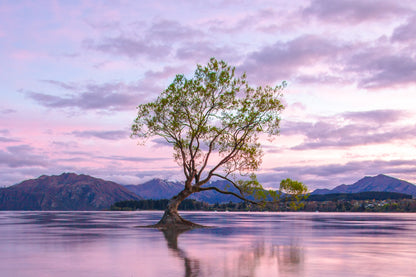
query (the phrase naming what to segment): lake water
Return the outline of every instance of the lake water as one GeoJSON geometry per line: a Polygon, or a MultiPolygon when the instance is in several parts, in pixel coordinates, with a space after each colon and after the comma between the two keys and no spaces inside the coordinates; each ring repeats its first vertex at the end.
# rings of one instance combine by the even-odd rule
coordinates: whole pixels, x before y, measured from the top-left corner
{"type": "Polygon", "coordinates": [[[282,213],[182,212],[182,217],[213,228],[191,230],[183,233],[164,233],[156,229],[137,228],[137,226],[156,223],[163,212],[0,212],[0,277],[37,276],[113,276],[117,277],[146,276],[416,276],[416,214],[313,213],[282,213]]]}

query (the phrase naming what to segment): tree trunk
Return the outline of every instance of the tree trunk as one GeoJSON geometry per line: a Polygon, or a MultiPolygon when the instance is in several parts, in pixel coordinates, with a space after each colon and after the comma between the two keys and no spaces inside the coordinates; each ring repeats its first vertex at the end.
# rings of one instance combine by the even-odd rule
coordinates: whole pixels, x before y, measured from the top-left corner
{"type": "Polygon", "coordinates": [[[184,219],[179,215],[178,211],[178,207],[180,203],[190,195],[192,194],[192,191],[186,188],[171,199],[169,201],[167,207],[161,220],[156,224],[150,227],[155,227],[161,229],[172,229],[181,230],[195,228],[199,228],[203,227],[203,226],[184,219]]]}

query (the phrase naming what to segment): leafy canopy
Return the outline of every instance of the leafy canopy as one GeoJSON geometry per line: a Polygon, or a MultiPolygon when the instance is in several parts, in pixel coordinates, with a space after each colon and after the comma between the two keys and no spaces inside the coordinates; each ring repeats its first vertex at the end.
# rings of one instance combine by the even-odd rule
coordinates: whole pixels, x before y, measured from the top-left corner
{"type": "Polygon", "coordinates": [[[213,189],[224,193],[235,194],[212,188],[201,187],[214,176],[227,180],[239,191],[238,197],[243,199],[249,194],[257,194],[258,198],[264,198],[262,187],[257,181],[253,172],[257,170],[261,163],[263,154],[258,139],[261,134],[267,134],[273,136],[279,133],[280,112],[285,108],[281,103],[282,89],[286,86],[285,82],[275,87],[251,87],[247,82],[245,73],[237,78],[234,67],[230,67],[226,62],[211,58],[206,66],[198,65],[192,78],[187,78],[181,74],[176,76],[172,83],[168,87],[154,102],[139,105],[137,117],[132,126],[132,136],[144,139],[154,136],[160,136],[173,146],[175,160],[182,168],[186,178],[185,187],[192,192],[197,192],[202,190],[213,189]],[[239,176],[249,176],[242,180],[237,180],[239,176]]]}

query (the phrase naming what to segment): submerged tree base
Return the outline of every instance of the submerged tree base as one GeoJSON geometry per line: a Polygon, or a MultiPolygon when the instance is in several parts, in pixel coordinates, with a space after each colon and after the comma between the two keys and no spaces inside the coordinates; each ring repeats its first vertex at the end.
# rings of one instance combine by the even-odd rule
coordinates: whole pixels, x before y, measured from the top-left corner
{"type": "Polygon", "coordinates": [[[200,225],[184,219],[180,216],[178,212],[174,212],[166,210],[162,218],[157,224],[145,226],[145,227],[150,228],[156,228],[162,230],[186,230],[200,228],[209,228],[206,226],[200,225]]]}

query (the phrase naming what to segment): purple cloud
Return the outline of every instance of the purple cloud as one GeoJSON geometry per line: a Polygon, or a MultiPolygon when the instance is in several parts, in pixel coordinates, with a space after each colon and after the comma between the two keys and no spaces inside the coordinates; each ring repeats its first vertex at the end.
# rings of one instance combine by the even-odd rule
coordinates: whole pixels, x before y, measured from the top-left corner
{"type": "Polygon", "coordinates": [[[0,142],[8,143],[9,142],[19,142],[19,140],[11,138],[3,137],[0,136],[0,142]]]}
{"type": "Polygon", "coordinates": [[[313,16],[323,21],[335,22],[341,24],[349,23],[356,24],[368,21],[380,20],[400,15],[402,16],[408,14],[410,11],[406,8],[401,6],[400,2],[396,1],[385,1],[369,0],[365,1],[357,0],[339,0],[335,1],[329,0],[313,0],[308,7],[303,10],[303,16],[313,16]]]}
{"type": "MultiPolygon", "coordinates": [[[[364,41],[339,39],[335,36],[331,39],[321,35],[307,35],[303,34],[291,40],[285,41],[277,41],[272,44],[264,46],[258,50],[249,54],[240,68],[248,73],[249,78],[262,82],[273,82],[290,79],[299,84],[323,83],[328,84],[349,84],[354,83],[360,88],[373,89],[402,86],[416,83],[416,60],[413,54],[414,47],[410,45],[403,45],[399,48],[391,44],[386,34],[378,39],[371,41],[364,41]],[[313,69],[314,74],[305,74],[303,69],[313,69]],[[320,64],[321,71],[312,68],[320,64]]],[[[317,13],[321,16],[328,15],[324,20],[332,14],[334,18],[346,16],[358,21],[363,20],[377,19],[381,16],[406,15],[409,9],[404,9],[395,2],[385,2],[381,3],[356,1],[321,1],[314,1],[306,11],[317,13]],[[368,9],[372,6],[378,6],[374,9],[368,9]]],[[[392,37],[392,41],[411,42],[416,19],[412,18],[405,24],[397,28],[392,37]]]]}
{"type": "Polygon", "coordinates": [[[264,32],[269,33],[272,29],[273,31],[280,30],[284,31],[281,25],[285,25],[287,23],[288,19],[276,21],[275,19],[278,17],[280,18],[285,15],[280,14],[275,10],[271,8],[263,9],[247,14],[244,14],[240,19],[234,20],[214,19],[207,22],[208,28],[211,33],[218,33],[234,34],[239,33],[243,30],[252,30],[264,32]]]}
{"type": "Polygon", "coordinates": [[[73,91],[78,89],[78,86],[75,84],[66,83],[61,81],[51,80],[39,80],[45,83],[48,83],[60,88],[67,90],[73,91]]]}
{"type": "Polygon", "coordinates": [[[410,115],[409,114],[409,113],[399,110],[371,110],[373,111],[351,112],[346,112],[341,114],[342,117],[349,120],[365,122],[371,122],[379,124],[383,124],[395,122],[410,115]]]}
{"type": "Polygon", "coordinates": [[[14,138],[12,138],[10,134],[10,131],[7,129],[0,129],[0,134],[3,136],[0,136],[0,142],[8,143],[13,142],[18,142],[21,140],[14,138]]]}
{"type": "Polygon", "coordinates": [[[416,16],[411,17],[406,23],[401,25],[394,30],[392,37],[392,41],[397,42],[415,42],[416,26],[416,16]]]}
{"type": "Polygon", "coordinates": [[[299,75],[294,78],[294,82],[308,85],[309,84],[341,84],[351,83],[351,80],[350,80],[344,76],[340,76],[333,73],[335,72],[329,73],[331,72],[325,72],[327,73],[320,74],[320,73],[312,75],[299,75]]]}
{"type": "Polygon", "coordinates": [[[62,82],[55,82],[47,81],[50,83],[56,85],[60,88],[71,89],[73,93],[62,96],[52,95],[44,93],[29,91],[24,92],[25,95],[39,104],[49,108],[78,108],[82,110],[127,110],[134,109],[140,101],[141,98],[144,91],[141,89],[140,85],[134,84],[125,84],[120,82],[99,84],[90,84],[78,89],[76,85],[68,85],[62,82]],[[78,90],[83,90],[84,92],[79,93],[78,90]]]}
{"type": "Polygon", "coordinates": [[[64,151],[61,153],[73,156],[86,156],[90,157],[91,156],[91,152],[81,151],[64,151]]]}
{"type": "Polygon", "coordinates": [[[108,19],[104,20],[95,20],[91,18],[84,18],[84,22],[89,26],[99,31],[103,31],[107,32],[116,29],[120,29],[121,26],[119,21],[108,21],[108,19]]]}
{"type": "Polygon", "coordinates": [[[343,47],[332,41],[316,36],[306,35],[287,42],[283,42],[279,41],[269,46],[267,46],[249,55],[246,61],[242,66],[242,69],[248,72],[252,73],[253,69],[255,70],[254,74],[256,79],[271,81],[275,81],[289,78],[298,71],[300,67],[308,67],[320,62],[334,62],[341,51],[343,47]]]}
{"type": "Polygon", "coordinates": [[[70,149],[73,148],[78,148],[78,143],[74,141],[64,141],[66,142],[58,141],[52,141],[51,145],[58,148],[70,149]]]}
{"type": "Polygon", "coordinates": [[[307,140],[303,143],[292,148],[295,150],[303,150],[333,147],[337,148],[384,143],[390,142],[396,140],[403,140],[415,137],[416,135],[416,128],[399,128],[392,131],[377,132],[377,128],[370,128],[366,126],[357,126],[349,125],[345,127],[339,127],[341,128],[334,127],[328,124],[317,124],[311,128],[310,132],[307,133],[307,140]],[[320,132],[322,132],[320,137],[315,136],[320,132]]]}
{"type": "Polygon", "coordinates": [[[83,41],[84,48],[88,49],[121,56],[126,56],[130,58],[147,57],[153,59],[161,59],[170,56],[176,44],[189,45],[190,42],[199,40],[205,35],[202,31],[183,25],[176,21],[168,20],[161,20],[153,23],[148,27],[141,31],[139,35],[128,35],[124,34],[112,37],[108,37],[101,39],[94,40],[92,39],[87,39],[83,41]]]}
{"type": "Polygon", "coordinates": [[[91,160],[90,158],[73,157],[71,158],[60,158],[54,159],[55,164],[56,162],[73,163],[79,163],[84,162],[88,161],[87,162],[91,160]]]}
{"type": "Polygon", "coordinates": [[[168,45],[163,45],[144,39],[119,36],[120,37],[109,38],[105,38],[99,41],[95,41],[91,39],[84,40],[83,45],[86,49],[93,50],[116,55],[125,56],[132,58],[136,58],[140,56],[143,56],[155,59],[168,56],[171,51],[171,47],[168,45]]]}
{"type": "Polygon", "coordinates": [[[69,134],[71,134],[77,136],[75,137],[90,138],[98,138],[106,140],[116,140],[125,139],[129,137],[129,133],[126,131],[121,130],[101,131],[88,130],[84,131],[74,131],[69,134]]]}
{"type": "Polygon", "coordinates": [[[42,82],[50,84],[54,87],[59,89],[59,91],[66,90],[70,92],[66,94],[53,95],[41,92],[19,90],[27,97],[35,101],[42,106],[49,108],[73,108],[83,110],[109,110],[113,111],[128,110],[133,110],[141,103],[151,100],[158,95],[165,89],[162,85],[164,79],[172,80],[174,76],[184,70],[185,66],[167,66],[158,71],[153,70],[145,71],[143,79],[133,83],[125,83],[118,81],[99,84],[93,83],[71,83],[52,80],[42,80],[42,82]]]}
{"type": "Polygon", "coordinates": [[[114,161],[120,161],[139,162],[152,162],[164,160],[168,160],[171,158],[167,158],[149,157],[137,157],[119,156],[113,155],[111,156],[100,156],[95,158],[97,158],[114,161]]]}
{"type": "Polygon", "coordinates": [[[327,84],[335,84],[356,83],[359,88],[374,89],[407,85],[416,83],[416,60],[413,55],[410,47],[399,52],[382,40],[376,46],[372,46],[368,43],[354,42],[344,42],[330,41],[324,38],[316,36],[301,36],[290,41],[284,42],[279,41],[250,54],[240,68],[249,73],[249,78],[259,81],[273,82],[290,79],[300,84],[322,83],[327,84]],[[322,72],[318,72],[313,75],[304,75],[301,70],[315,66],[320,63],[323,67],[330,67],[322,72]]]}
{"type": "Polygon", "coordinates": [[[196,41],[198,42],[193,42],[182,44],[184,45],[179,46],[176,52],[176,57],[182,60],[201,61],[199,62],[206,63],[211,57],[215,57],[220,60],[224,57],[227,57],[227,61],[233,60],[235,57],[235,51],[231,47],[217,46],[213,44],[208,41],[196,41]]]}
{"type": "Polygon", "coordinates": [[[34,148],[28,145],[19,145],[17,146],[11,146],[6,148],[6,151],[0,150],[0,164],[13,168],[30,167],[46,167],[48,164],[43,155],[39,155],[34,153],[34,148]]]}
{"type": "Polygon", "coordinates": [[[347,112],[333,117],[320,119],[320,121],[314,123],[306,122],[283,122],[281,132],[282,135],[291,135],[300,134],[306,136],[303,143],[292,148],[295,150],[307,150],[309,149],[349,147],[363,145],[385,143],[397,140],[403,140],[410,139],[416,136],[416,126],[402,126],[392,127],[392,123],[396,122],[402,118],[408,113],[396,110],[374,110],[376,111],[354,112],[347,112]],[[349,122],[346,124],[341,124],[338,122],[349,122]]]}
{"type": "Polygon", "coordinates": [[[179,23],[179,22],[171,20],[163,20],[153,23],[146,31],[146,38],[167,43],[167,42],[171,41],[176,41],[178,40],[183,41],[194,40],[195,38],[199,38],[204,36],[204,34],[201,30],[195,29],[179,23]]]}
{"type": "Polygon", "coordinates": [[[5,135],[9,135],[10,133],[11,132],[7,129],[0,129],[0,134],[5,135]]]}
{"type": "Polygon", "coordinates": [[[145,75],[144,80],[149,80],[149,82],[154,82],[159,79],[171,79],[173,80],[176,75],[179,74],[185,70],[186,69],[182,66],[178,67],[166,66],[160,71],[156,71],[150,70],[146,72],[145,71],[145,75]]]}
{"type": "Polygon", "coordinates": [[[117,110],[126,109],[126,107],[132,108],[133,106],[130,96],[121,94],[113,93],[103,93],[98,96],[96,93],[84,93],[80,95],[73,95],[65,97],[51,95],[42,93],[34,92],[26,92],[27,96],[40,104],[40,105],[51,108],[61,108],[76,107],[82,109],[88,110],[93,109],[104,109],[117,110]]]}
{"type": "Polygon", "coordinates": [[[161,20],[153,22],[148,26],[143,26],[139,34],[129,35],[124,34],[112,37],[108,37],[101,39],[87,39],[83,41],[83,46],[88,49],[116,55],[125,56],[132,58],[136,58],[143,56],[153,59],[164,59],[172,56],[181,60],[192,60],[193,63],[210,60],[208,59],[214,56],[218,58],[225,57],[229,60],[235,53],[235,49],[232,47],[219,46],[212,41],[204,30],[204,28],[197,28],[182,24],[178,21],[170,20],[161,20]]]}
{"type": "Polygon", "coordinates": [[[182,180],[182,175],[183,173],[177,168],[164,168],[161,170],[145,170],[135,173],[135,176],[140,178],[149,180],[155,178],[168,179],[172,179],[172,177],[178,177],[178,180],[182,180]]]}
{"type": "Polygon", "coordinates": [[[11,146],[7,147],[7,149],[10,153],[18,155],[30,153],[30,152],[34,151],[34,148],[28,145],[18,145],[16,146],[11,146]]]}
{"type": "Polygon", "coordinates": [[[1,108],[0,110],[0,114],[5,114],[3,115],[14,113],[18,112],[17,111],[13,109],[7,108],[1,108]]]}
{"type": "Polygon", "coordinates": [[[355,72],[358,77],[359,77],[358,86],[364,88],[377,88],[397,86],[416,83],[416,59],[409,54],[403,52],[399,54],[386,52],[386,49],[380,49],[368,48],[353,56],[346,63],[347,67],[346,71],[355,72]]]}
{"type": "Polygon", "coordinates": [[[161,138],[157,137],[157,138],[152,139],[152,142],[156,144],[158,146],[163,146],[161,147],[165,146],[172,147],[172,144],[168,142],[163,138],[161,138]]]}
{"type": "Polygon", "coordinates": [[[312,190],[319,188],[331,188],[343,184],[351,184],[357,181],[361,178],[368,175],[372,176],[380,174],[384,174],[400,176],[410,176],[415,174],[416,160],[393,160],[389,161],[377,160],[366,160],[362,161],[356,161],[343,164],[310,165],[308,164],[296,166],[287,166],[275,167],[272,172],[261,174],[259,174],[259,181],[269,184],[277,184],[276,180],[281,180],[289,177],[303,182],[312,190]]]}

